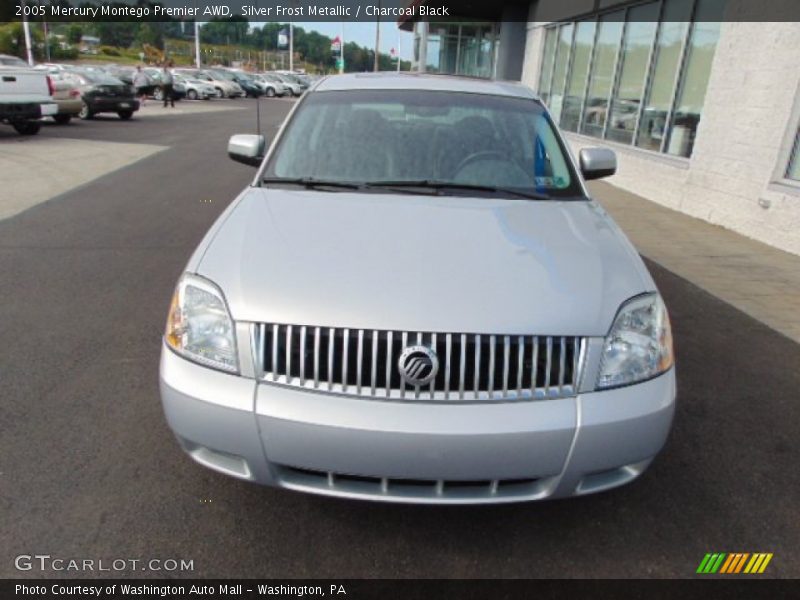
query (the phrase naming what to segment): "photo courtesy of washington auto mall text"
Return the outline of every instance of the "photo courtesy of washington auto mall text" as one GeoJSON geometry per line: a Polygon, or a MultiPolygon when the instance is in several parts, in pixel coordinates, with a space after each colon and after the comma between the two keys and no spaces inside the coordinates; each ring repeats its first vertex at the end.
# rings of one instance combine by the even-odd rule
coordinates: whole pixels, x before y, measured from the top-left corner
{"type": "Polygon", "coordinates": [[[131,583],[120,582],[118,583],[81,583],[31,584],[15,583],[13,589],[15,597],[24,598],[51,598],[55,599],[74,598],[184,598],[225,598],[290,597],[294,598],[313,597],[347,598],[347,586],[341,583],[334,583],[322,585],[302,585],[283,583],[213,583],[183,584],[179,583],[159,584],[131,583]]]}

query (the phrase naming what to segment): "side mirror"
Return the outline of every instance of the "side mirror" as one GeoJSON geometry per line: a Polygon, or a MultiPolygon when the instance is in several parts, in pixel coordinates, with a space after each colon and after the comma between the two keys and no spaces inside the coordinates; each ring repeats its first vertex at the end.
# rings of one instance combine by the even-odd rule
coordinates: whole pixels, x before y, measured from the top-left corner
{"type": "Polygon", "coordinates": [[[579,163],[582,174],[585,180],[599,179],[613,175],[617,169],[617,162],[615,153],[611,150],[606,148],[585,148],[580,151],[579,156],[579,163]]]}
{"type": "Polygon", "coordinates": [[[239,134],[231,137],[228,146],[228,153],[230,158],[235,161],[252,166],[259,167],[264,157],[266,142],[264,136],[260,135],[239,134]]]}

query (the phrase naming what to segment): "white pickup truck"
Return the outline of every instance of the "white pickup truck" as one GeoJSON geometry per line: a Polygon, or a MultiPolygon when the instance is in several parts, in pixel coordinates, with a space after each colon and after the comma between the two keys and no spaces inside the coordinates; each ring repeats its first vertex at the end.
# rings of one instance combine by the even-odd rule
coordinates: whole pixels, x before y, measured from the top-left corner
{"type": "Polygon", "coordinates": [[[23,61],[16,57],[5,55],[0,55],[0,122],[10,124],[20,135],[35,135],[39,130],[41,125],[38,120],[42,117],[55,115],[58,109],[52,98],[53,88],[52,82],[46,74],[32,69],[23,61]]]}

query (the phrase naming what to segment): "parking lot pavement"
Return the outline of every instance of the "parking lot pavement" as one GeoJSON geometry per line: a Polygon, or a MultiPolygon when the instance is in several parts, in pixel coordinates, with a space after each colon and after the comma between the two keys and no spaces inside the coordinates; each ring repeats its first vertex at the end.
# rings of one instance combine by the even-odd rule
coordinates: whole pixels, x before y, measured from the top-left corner
{"type": "MultiPolygon", "coordinates": [[[[202,114],[234,110],[244,110],[250,107],[251,99],[214,99],[206,101],[199,100],[195,101],[182,100],[175,103],[175,107],[164,107],[163,102],[150,99],[144,106],[140,106],[140,110],[136,114],[137,118],[144,119],[156,117],[168,117],[173,116],[202,114]]],[[[261,99],[262,104],[267,100],[261,99]]]]}
{"type": "Polygon", "coordinates": [[[641,253],[795,341],[800,343],[800,257],[771,247],[723,228],[669,209],[603,182],[589,182],[590,189],[617,221],[641,253]]]}
{"type": "Polygon", "coordinates": [[[104,175],[163,150],[164,146],[149,144],[132,144],[76,139],[53,139],[45,134],[31,137],[13,137],[13,132],[6,136],[0,136],[0,170],[3,174],[3,192],[0,196],[0,221],[104,175]]]}
{"type": "MultiPolygon", "coordinates": [[[[231,133],[252,131],[253,117],[245,110],[171,120],[153,119],[128,128],[99,120],[80,130],[85,139],[103,139],[112,125],[119,142],[165,145],[170,147],[0,223],[0,275],[3,317],[0,322],[0,383],[3,389],[0,416],[0,576],[64,576],[64,572],[21,572],[14,570],[13,556],[37,553],[66,558],[180,558],[194,560],[194,571],[168,575],[210,577],[692,577],[705,552],[774,552],[766,577],[800,577],[798,501],[800,494],[796,425],[800,420],[800,346],[691,283],[652,263],[652,270],[670,308],[674,326],[679,392],[675,426],[664,452],[640,480],[612,492],[563,501],[488,507],[435,507],[387,505],[327,499],[260,487],[231,479],[193,464],[179,449],[164,419],[158,394],[158,356],[166,312],[173,285],[200,237],[254,172],[225,158],[225,141],[231,133]]],[[[274,133],[290,104],[275,104],[262,114],[263,130],[274,133]]],[[[69,128],[51,128],[42,135],[71,137],[69,128]]],[[[159,576],[164,572],[125,571],[122,575],[159,576]]]]}

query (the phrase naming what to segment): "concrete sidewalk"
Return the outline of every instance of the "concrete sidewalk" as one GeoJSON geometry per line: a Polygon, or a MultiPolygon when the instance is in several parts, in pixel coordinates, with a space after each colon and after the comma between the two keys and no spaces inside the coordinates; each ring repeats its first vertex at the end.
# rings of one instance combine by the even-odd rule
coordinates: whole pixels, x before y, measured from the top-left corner
{"type": "Polygon", "coordinates": [[[800,344],[800,256],[787,253],[719,227],[666,208],[604,182],[593,182],[588,185],[592,193],[609,212],[629,237],[641,254],[788,337],[800,344]]]}

